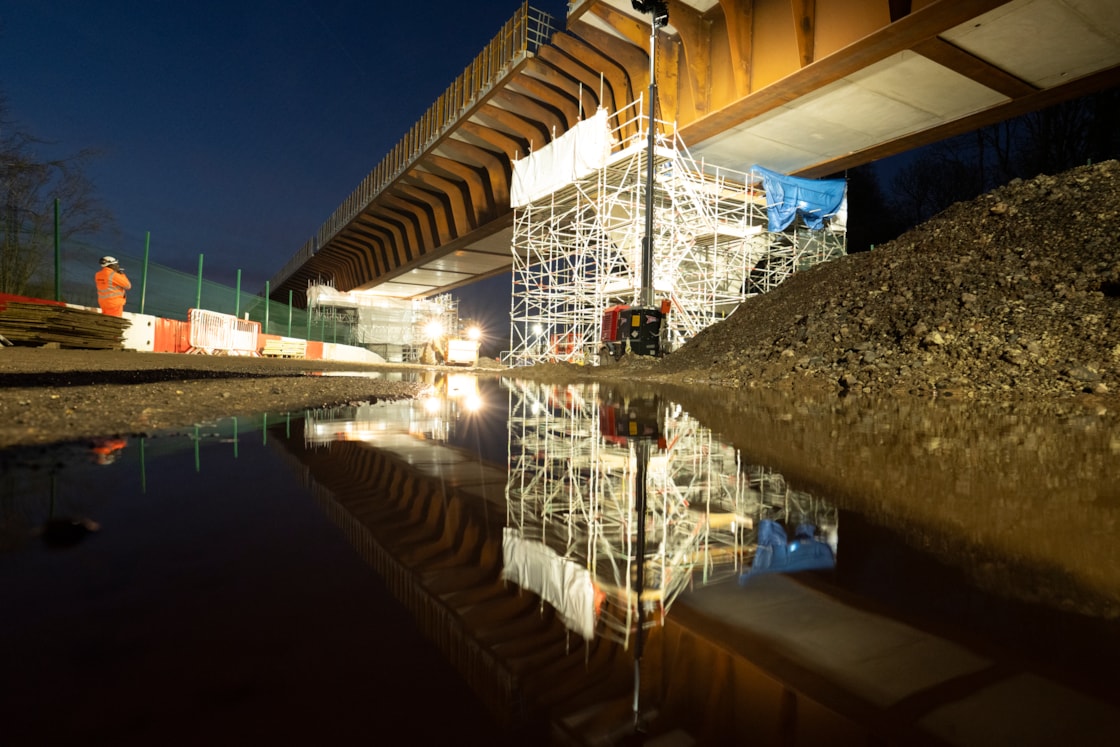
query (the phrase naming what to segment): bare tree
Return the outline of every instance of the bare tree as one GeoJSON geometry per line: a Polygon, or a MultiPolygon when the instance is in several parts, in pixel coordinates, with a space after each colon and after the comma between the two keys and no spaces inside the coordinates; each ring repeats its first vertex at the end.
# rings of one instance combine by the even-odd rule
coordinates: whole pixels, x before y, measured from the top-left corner
{"type": "Polygon", "coordinates": [[[1117,156],[1120,145],[1117,129],[1120,124],[1120,90],[1114,88],[1062,103],[1022,117],[1023,139],[1017,154],[1019,175],[1024,177],[1057,173],[1076,166],[1117,156]]]}
{"type": "Polygon", "coordinates": [[[936,143],[915,153],[910,162],[895,175],[891,182],[891,206],[904,225],[916,225],[958,201],[967,200],[1016,178],[1031,178],[1041,173],[1054,174],[1091,161],[1117,157],[1120,153],[1120,91],[1110,89],[936,143]]]}
{"type": "Polygon", "coordinates": [[[7,101],[0,94],[0,233],[0,293],[26,294],[33,285],[46,286],[45,273],[53,247],[54,231],[54,206],[56,198],[64,213],[59,232],[61,240],[97,233],[111,222],[110,216],[97,201],[92,183],[85,175],[85,168],[97,152],[89,149],[59,158],[45,159],[36,150],[52,145],[21,130],[7,118],[7,101]]]}
{"type": "Polygon", "coordinates": [[[894,176],[891,182],[891,206],[902,226],[916,226],[955,202],[973,197],[984,189],[984,181],[991,175],[977,166],[982,141],[969,138],[955,138],[934,145],[924,150],[894,176]]]}
{"type": "Polygon", "coordinates": [[[847,233],[847,252],[852,253],[866,251],[897,236],[900,232],[901,226],[895,214],[890,208],[873,168],[869,165],[854,167],[846,173],[847,181],[848,210],[847,233]]]}

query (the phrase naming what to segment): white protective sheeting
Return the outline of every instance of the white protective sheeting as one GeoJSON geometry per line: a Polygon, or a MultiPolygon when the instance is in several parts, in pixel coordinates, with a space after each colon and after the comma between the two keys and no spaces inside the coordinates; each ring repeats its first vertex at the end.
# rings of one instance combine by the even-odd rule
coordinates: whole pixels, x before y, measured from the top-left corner
{"type": "Polygon", "coordinates": [[[369,363],[373,364],[386,362],[384,358],[376,353],[364,348],[350,345],[324,342],[322,359],[325,360],[355,363],[369,363]]]}
{"type": "Polygon", "coordinates": [[[599,108],[593,116],[581,122],[557,139],[526,157],[513,162],[513,175],[510,198],[512,208],[522,207],[576,180],[585,176],[606,165],[611,152],[611,139],[606,109],[599,108]]]}
{"type": "Polygon", "coordinates": [[[554,608],[566,627],[588,640],[592,639],[595,627],[594,588],[590,573],[576,564],[561,557],[545,544],[537,541],[523,540],[516,529],[507,526],[503,531],[504,578],[537,594],[554,608]]]}

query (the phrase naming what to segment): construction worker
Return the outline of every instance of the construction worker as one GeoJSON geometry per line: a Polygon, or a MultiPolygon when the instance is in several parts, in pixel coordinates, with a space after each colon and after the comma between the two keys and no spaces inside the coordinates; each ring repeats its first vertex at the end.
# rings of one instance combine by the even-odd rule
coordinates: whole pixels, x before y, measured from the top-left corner
{"type": "Polygon", "coordinates": [[[118,260],[111,256],[103,256],[100,261],[101,268],[95,275],[95,281],[98,293],[98,301],[103,314],[121,317],[126,300],[125,292],[131,288],[131,283],[119,266],[118,260]]]}

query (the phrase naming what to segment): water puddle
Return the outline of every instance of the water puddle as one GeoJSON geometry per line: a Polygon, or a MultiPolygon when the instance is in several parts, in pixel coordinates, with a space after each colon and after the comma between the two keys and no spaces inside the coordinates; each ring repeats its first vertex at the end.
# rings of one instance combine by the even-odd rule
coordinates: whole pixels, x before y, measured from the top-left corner
{"type": "Polygon", "coordinates": [[[973,738],[1010,713],[1001,734],[1034,738],[1044,722],[1089,741],[1119,724],[1113,668],[1117,662],[1117,551],[1104,542],[1068,543],[1069,533],[1113,532],[1117,504],[1104,462],[1113,438],[1088,422],[1053,424],[1044,432],[1020,418],[979,423],[973,415],[898,409],[873,415],[848,405],[779,404],[613,386],[566,386],[442,373],[416,399],[235,419],[159,435],[0,452],[0,653],[5,661],[5,730],[29,743],[49,721],[60,738],[143,744],[224,734],[334,742],[377,737],[382,718],[408,729],[417,743],[478,736],[616,743],[635,734],[710,744],[752,738],[767,743],[823,732],[892,740],[973,738]],[[1075,432],[1079,467],[1053,471],[1075,432]],[[1041,693],[1048,704],[1024,715],[1023,705],[1041,693]]]}

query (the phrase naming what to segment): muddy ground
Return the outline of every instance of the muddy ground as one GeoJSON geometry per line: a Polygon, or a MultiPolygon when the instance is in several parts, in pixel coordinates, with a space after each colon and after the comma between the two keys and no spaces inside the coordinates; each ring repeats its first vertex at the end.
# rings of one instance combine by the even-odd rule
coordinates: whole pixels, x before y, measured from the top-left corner
{"type": "Polygon", "coordinates": [[[223,417],[295,411],[350,402],[413,396],[423,384],[409,380],[418,370],[304,360],[147,353],[110,350],[85,350],[17,346],[0,348],[0,448],[117,435],[137,435],[213,421],[223,417]],[[360,373],[364,376],[336,376],[339,372],[360,373]]]}

